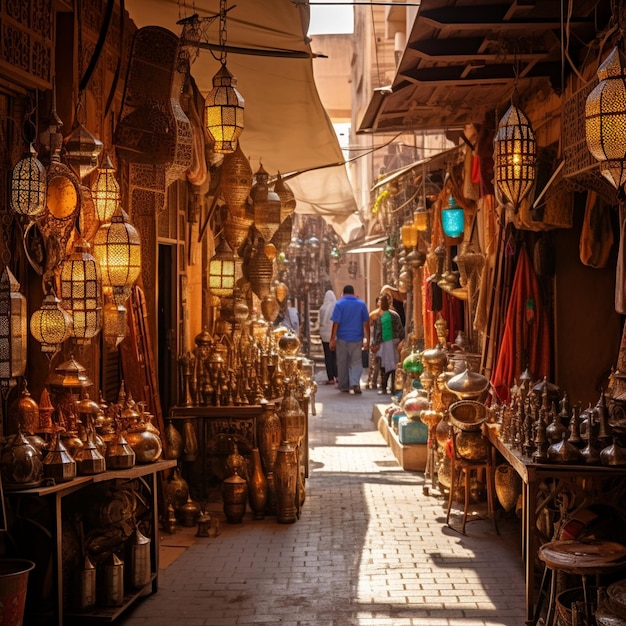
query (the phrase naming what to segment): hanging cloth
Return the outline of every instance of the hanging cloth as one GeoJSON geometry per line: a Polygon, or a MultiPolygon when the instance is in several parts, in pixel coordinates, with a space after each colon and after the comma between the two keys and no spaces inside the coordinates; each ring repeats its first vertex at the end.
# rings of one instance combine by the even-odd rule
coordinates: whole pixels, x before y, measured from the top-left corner
{"type": "Polygon", "coordinates": [[[508,402],[510,398],[510,388],[515,380],[527,367],[537,379],[550,375],[550,329],[547,311],[543,305],[538,281],[526,250],[522,248],[519,255],[506,315],[505,327],[501,344],[498,351],[497,361],[491,380],[501,402],[508,402]]]}

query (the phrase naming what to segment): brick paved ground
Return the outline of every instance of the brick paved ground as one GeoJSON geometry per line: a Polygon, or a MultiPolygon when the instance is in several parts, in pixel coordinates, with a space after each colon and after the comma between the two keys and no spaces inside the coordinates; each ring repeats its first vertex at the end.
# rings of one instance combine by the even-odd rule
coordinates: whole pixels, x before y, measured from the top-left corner
{"type": "Polygon", "coordinates": [[[521,626],[525,621],[524,578],[519,539],[520,525],[514,518],[500,519],[501,535],[496,535],[490,520],[469,521],[466,537],[445,526],[445,506],[441,499],[423,494],[423,473],[403,471],[371,421],[373,405],[381,399],[373,390],[358,396],[341,393],[331,386],[320,385],[316,398],[317,415],[310,418],[310,474],[301,518],[293,525],[280,525],[272,517],[258,522],[247,516],[241,525],[222,524],[219,537],[195,538],[195,529],[183,529],[173,535],[163,535],[162,564],[158,593],[141,600],[120,620],[126,626],[235,626],[257,624],[279,624],[289,626],[521,626]]]}

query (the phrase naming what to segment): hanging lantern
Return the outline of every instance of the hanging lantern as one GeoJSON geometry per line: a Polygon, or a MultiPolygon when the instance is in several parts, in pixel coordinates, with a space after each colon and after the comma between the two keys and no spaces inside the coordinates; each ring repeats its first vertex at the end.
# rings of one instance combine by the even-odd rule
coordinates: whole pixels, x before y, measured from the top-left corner
{"type": "Polygon", "coordinates": [[[88,343],[102,328],[102,285],[100,267],[98,262],[90,252],[90,245],[80,238],[76,243],[73,251],[65,260],[62,265],[61,276],[61,297],[63,304],[72,315],[73,325],[72,335],[77,338],[79,343],[88,343]]]}
{"type": "Polygon", "coordinates": [[[108,154],[107,154],[100,168],[96,181],[91,190],[97,219],[102,223],[106,223],[110,222],[120,202],[121,197],[119,184],[115,176],[115,169],[108,154]]]}
{"type": "Polygon", "coordinates": [[[414,211],[413,216],[413,220],[414,226],[418,232],[425,232],[428,228],[428,211],[424,207],[420,206],[414,211]]]}
{"type": "Polygon", "coordinates": [[[224,61],[212,80],[213,88],[209,93],[205,101],[205,118],[207,131],[215,143],[213,148],[215,152],[226,154],[234,152],[237,147],[238,139],[244,129],[244,118],[243,114],[245,103],[243,98],[236,88],[237,81],[227,68],[224,61]]]}
{"type": "Polygon", "coordinates": [[[221,297],[232,295],[235,285],[235,262],[233,253],[224,238],[220,238],[220,240],[214,255],[210,260],[209,265],[209,287],[212,294],[221,297]]]}
{"type": "Polygon", "coordinates": [[[93,241],[94,255],[100,264],[102,276],[102,286],[111,288],[114,301],[119,305],[123,305],[129,297],[131,289],[139,276],[141,269],[141,255],[140,238],[137,231],[128,220],[127,214],[119,207],[113,216],[110,223],[101,225],[96,234],[93,241]]]}
{"type": "Polygon", "coordinates": [[[416,246],[418,242],[418,231],[414,224],[408,224],[401,227],[401,237],[403,245],[407,248],[412,248],[416,246]]]}
{"type": "Polygon", "coordinates": [[[20,292],[20,285],[7,266],[0,277],[0,387],[12,387],[17,383],[16,379],[25,373],[27,357],[27,308],[26,299],[20,292]]]}
{"type": "Polygon", "coordinates": [[[124,306],[116,304],[112,302],[109,302],[104,305],[103,312],[103,339],[108,346],[114,349],[119,345],[126,335],[127,321],[127,310],[124,306]]]}
{"type": "Polygon", "coordinates": [[[255,183],[252,187],[250,193],[253,202],[254,212],[254,226],[266,243],[269,243],[281,224],[281,200],[277,193],[269,189],[269,175],[261,165],[255,175],[255,183]]]}
{"type": "Polygon", "coordinates": [[[291,189],[283,180],[279,172],[277,178],[274,184],[274,191],[279,197],[281,202],[280,219],[281,225],[285,219],[294,213],[296,206],[296,199],[291,189]]]}
{"type": "Polygon", "coordinates": [[[32,335],[41,345],[41,349],[44,354],[50,358],[58,351],[60,344],[70,337],[72,330],[72,318],[60,305],[60,301],[51,289],[45,297],[42,302],[41,308],[33,313],[30,320],[30,331],[32,335]]]}
{"type": "Polygon", "coordinates": [[[454,197],[450,194],[448,206],[442,208],[441,215],[442,227],[445,235],[451,238],[458,238],[464,233],[465,219],[464,209],[458,205],[454,197]]]}
{"type": "Polygon", "coordinates": [[[494,157],[495,177],[498,187],[507,200],[517,209],[534,184],[536,173],[536,161],[537,153],[535,135],[525,114],[512,104],[500,121],[494,141],[495,152],[494,157]]]}
{"type": "Polygon", "coordinates": [[[46,208],[47,180],[46,170],[43,165],[37,158],[37,153],[31,143],[27,154],[17,163],[13,169],[11,183],[11,208],[17,214],[31,218],[35,218],[42,214],[46,208]]]}
{"type": "Polygon", "coordinates": [[[626,183],[626,76],[624,55],[616,46],[598,69],[597,75],[600,82],[591,92],[587,98],[585,112],[587,145],[591,153],[601,164],[601,173],[617,190],[626,183]]]}
{"type": "Polygon", "coordinates": [[[65,159],[72,167],[80,179],[83,179],[94,171],[97,167],[99,156],[103,148],[103,143],[92,134],[82,123],[78,123],[64,142],[65,146],[65,159]]]}

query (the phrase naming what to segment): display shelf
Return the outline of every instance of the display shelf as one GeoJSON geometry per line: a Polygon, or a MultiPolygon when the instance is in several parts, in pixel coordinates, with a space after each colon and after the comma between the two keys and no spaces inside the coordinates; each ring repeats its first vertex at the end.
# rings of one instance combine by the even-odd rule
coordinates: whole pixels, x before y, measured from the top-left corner
{"type": "MultiPolygon", "coordinates": [[[[158,501],[157,473],[177,466],[175,460],[166,460],[135,466],[125,470],[114,470],[88,476],[79,476],[71,481],[57,484],[46,484],[33,488],[6,492],[6,497],[16,514],[10,534],[20,537],[20,526],[29,524],[40,529],[41,535],[49,538],[50,556],[40,555],[39,570],[50,570],[51,579],[44,582],[36,576],[29,577],[29,593],[37,597],[36,607],[27,607],[24,624],[63,626],[65,619],[69,623],[85,623],[93,621],[112,622],[134,602],[140,597],[157,591],[159,546],[158,501]],[[72,549],[72,542],[65,532],[67,523],[64,508],[69,507],[71,515],[86,518],[94,514],[90,507],[103,488],[116,494],[117,487],[131,483],[136,480],[144,493],[141,501],[144,507],[143,520],[150,528],[150,582],[140,589],[127,592],[120,607],[99,606],[88,612],[78,613],[74,610],[66,610],[64,603],[72,590],[65,589],[64,568],[67,555],[72,549]]],[[[16,541],[17,550],[27,552],[32,548],[27,541],[16,541]]]]}

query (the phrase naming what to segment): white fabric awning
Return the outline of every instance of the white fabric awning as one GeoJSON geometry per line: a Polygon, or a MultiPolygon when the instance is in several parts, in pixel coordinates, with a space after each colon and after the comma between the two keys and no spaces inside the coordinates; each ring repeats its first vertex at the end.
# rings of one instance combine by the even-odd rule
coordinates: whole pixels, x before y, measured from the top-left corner
{"type": "MultiPolygon", "coordinates": [[[[254,171],[261,165],[271,175],[282,174],[296,196],[298,214],[322,214],[345,241],[349,232],[356,231],[361,224],[353,191],[344,165],[327,166],[343,162],[343,156],[332,124],[322,105],[314,80],[311,46],[304,37],[308,26],[308,5],[287,0],[235,0],[227,14],[227,46],[271,50],[294,51],[305,58],[285,58],[247,54],[227,54],[227,66],[237,80],[237,87],[245,100],[244,129],[239,142],[254,171]],[[305,171],[293,177],[288,174],[305,171]]],[[[205,0],[201,6],[187,6],[173,0],[126,0],[126,6],[130,17],[138,27],[161,26],[180,36],[183,28],[176,22],[197,12],[201,20],[219,13],[219,0],[205,0]]],[[[219,68],[218,52],[200,48],[198,56],[191,66],[191,72],[200,91],[205,96],[212,87],[212,78],[219,68]]],[[[219,18],[209,24],[203,37],[211,44],[219,44],[219,18]]]]}

